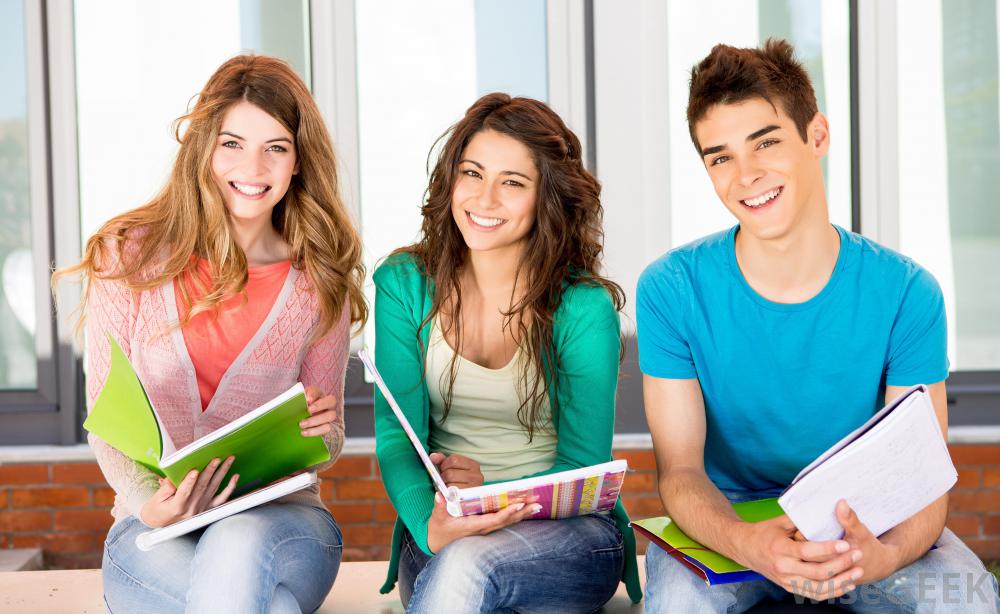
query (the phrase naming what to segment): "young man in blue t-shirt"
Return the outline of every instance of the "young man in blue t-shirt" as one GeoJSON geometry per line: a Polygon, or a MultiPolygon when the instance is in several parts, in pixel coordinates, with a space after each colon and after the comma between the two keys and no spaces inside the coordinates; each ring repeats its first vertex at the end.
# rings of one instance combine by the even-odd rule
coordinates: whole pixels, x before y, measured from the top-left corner
{"type": "Polygon", "coordinates": [[[882,405],[915,384],[927,384],[943,432],[947,433],[946,321],[942,293],[933,277],[910,259],[830,223],[821,167],[831,139],[826,118],[818,111],[811,81],[787,42],[771,40],[758,50],[718,46],[693,70],[688,111],[690,133],[720,200],[737,218],[738,226],[670,251],[647,267],[638,284],[637,324],[646,413],[658,462],[660,495],[669,515],[694,539],[759,572],[770,580],[710,586],[654,545],[647,552],[646,609],[651,612],[742,612],[760,601],[786,599],[789,592],[816,599],[838,598],[841,605],[855,611],[996,612],[996,582],[974,554],[946,528],[946,495],[882,536],[873,536],[843,501],[836,513],[846,532],[841,541],[805,542],[787,516],[754,524],[741,522],[729,503],[776,496],[806,464],[870,417],[882,405]]]}

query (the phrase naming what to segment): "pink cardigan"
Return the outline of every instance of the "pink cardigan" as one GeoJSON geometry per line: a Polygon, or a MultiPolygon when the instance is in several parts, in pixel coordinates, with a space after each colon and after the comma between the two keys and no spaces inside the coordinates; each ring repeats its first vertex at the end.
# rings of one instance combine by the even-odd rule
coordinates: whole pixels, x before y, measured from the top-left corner
{"type": "MultiPolygon", "coordinates": [[[[209,405],[203,413],[193,366],[180,329],[171,327],[178,319],[173,283],[169,282],[154,290],[134,293],[121,283],[98,279],[93,282],[86,315],[87,351],[87,406],[90,411],[105,382],[109,368],[110,346],[105,334],[112,334],[132,361],[173,447],[178,449],[263,404],[298,381],[307,386],[315,385],[339,401],[340,416],[324,439],[332,457],[327,468],[340,454],[344,439],[343,393],[350,338],[350,313],[346,304],[338,324],[326,336],[307,348],[307,343],[319,319],[319,304],[306,274],[293,267],[262,326],[226,371],[209,405]]],[[[143,505],[159,489],[158,476],[91,434],[88,438],[105,478],[117,494],[112,512],[116,522],[130,515],[137,517],[143,505]]],[[[284,499],[321,506],[318,487],[290,495],[284,499]]]]}

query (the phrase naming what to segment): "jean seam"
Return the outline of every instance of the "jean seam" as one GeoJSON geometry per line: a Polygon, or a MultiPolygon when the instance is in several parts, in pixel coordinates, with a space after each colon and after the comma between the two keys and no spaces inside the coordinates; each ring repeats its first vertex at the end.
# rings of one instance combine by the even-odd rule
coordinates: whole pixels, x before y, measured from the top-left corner
{"type": "MultiPolygon", "coordinates": [[[[137,586],[145,590],[155,593],[164,597],[183,606],[184,602],[163,591],[156,587],[150,586],[136,578],[122,567],[116,563],[109,552],[107,555],[108,563],[118,572],[128,580],[137,586]]],[[[105,588],[105,593],[107,592],[105,588]]]]}

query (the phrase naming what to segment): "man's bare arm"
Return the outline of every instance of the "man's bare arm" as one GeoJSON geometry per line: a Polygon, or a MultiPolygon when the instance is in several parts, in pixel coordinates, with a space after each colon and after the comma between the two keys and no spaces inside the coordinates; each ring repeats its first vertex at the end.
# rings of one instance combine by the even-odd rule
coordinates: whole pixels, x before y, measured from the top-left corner
{"type": "Polygon", "coordinates": [[[658,471],[658,483],[661,499],[670,516],[689,536],[710,548],[762,574],[789,590],[815,599],[825,599],[841,595],[853,589],[854,583],[864,572],[856,566],[861,554],[842,540],[820,542],[796,542],[793,538],[796,528],[786,516],[758,523],[746,523],[740,520],[725,497],[708,478],[704,468],[704,448],[706,433],[705,407],[698,379],[679,380],[650,377],[644,378],[644,397],[647,420],[653,440],[658,471]]]}

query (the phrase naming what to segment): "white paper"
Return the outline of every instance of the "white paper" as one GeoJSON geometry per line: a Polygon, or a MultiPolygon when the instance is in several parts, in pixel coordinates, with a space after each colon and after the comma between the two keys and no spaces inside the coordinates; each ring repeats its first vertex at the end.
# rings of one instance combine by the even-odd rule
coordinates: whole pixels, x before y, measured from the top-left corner
{"type": "Polygon", "coordinates": [[[227,517],[308,487],[318,482],[317,476],[313,471],[285,479],[266,487],[205,511],[192,517],[167,526],[142,533],[136,537],[136,546],[143,551],[148,551],[158,544],[196,530],[227,517]]]}
{"type": "Polygon", "coordinates": [[[929,395],[924,386],[917,386],[902,395],[858,429],[847,436],[803,470],[779,498],[779,504],[806,538],[812,540],[829,540],[842,538],[844,531],[836,517],[835,508],[839,499],[845,499],[868,529],[877,537],[912,516],[946,493],[957,480],[957,472],[952,462],[929,395]]]}

